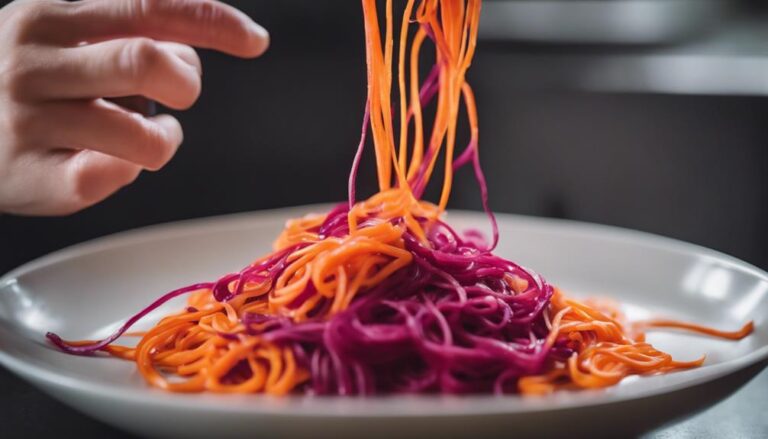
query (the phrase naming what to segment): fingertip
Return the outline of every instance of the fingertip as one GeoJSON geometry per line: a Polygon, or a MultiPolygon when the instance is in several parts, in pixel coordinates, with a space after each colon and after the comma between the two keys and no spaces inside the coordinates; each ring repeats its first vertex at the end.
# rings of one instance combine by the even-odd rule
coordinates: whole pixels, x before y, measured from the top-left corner
{"type": "Polygon", "coordinates": [[[163,153],[157,156],[157,161],[144,166],[144,169],[151,171],[157,171],[166,165],[173,157],[183,141],[183,130],[178,120],[173,116],[166,114],[161,114],[147,119],[158,125],[164,133],[165,141],[166,146],[163,147],[163,153]]]}
{"type": "Polygon", "coordinates": [[[267,30],[262,26],[256,22],[252,20],[250,20],[250,24],[249,24],[251,32],[255,35],[256,35],[264,39],[269,39],[269,34],[267,30]]]}
{"type": "Polygon", "coordinates": [[[148,118],[162,127],[168,136],[169,142],[177,146],[183,142],[183,131],[180,122],[174,117],[168,114],[161,114],[148,118]]]}
{"type": "Polygon", "coordinates": [[[253,49],[254,47],[254,56],[259,56],[263,54],[269,48],[270,42],[270,35],[268,31],[263,27],[257,23],[252,21],[250,27],[251,25],[251,32],[254,36],[253,49]]]}
{"type": "Polygon", "coordinates": [[[246,28],[248,37],[246,42],[243,46],[241,51],[235,55],[237,55],[243,58],[255,58],[264,54],[270,46],[270,36],[268,31],[263,27],[257,23],[249,19],[246,28]]]}
{"type": "Polygon", "coordinates": [[[171,94],[169,93],[166,99],[159,101],[164,105],[175,110],[186,110],[193,106],[199,98],[202,91],[202,79],[200,75],[200,71],[193,65],[183,60],[177,56],[172,55],[178,77],[171,94]]]}
{"type": "Polygon", "coordinates": [[[242,58],[253,58],[261,56],[268,48],[270,44],[270,36],[268,31],[262,26],[245,13],[235,8],[228,8],[233,12],[239,22],[239,25],[236,34],[239,34],[234,41],[237,48],[229,53],[242,58]]]}
{"type": "Polygon", "coordinates": [[[133,183],[136,181],[141,173],[142,169],[139,165],[131,164],[126,169],[123,175],[122,188],[133,183]]]}

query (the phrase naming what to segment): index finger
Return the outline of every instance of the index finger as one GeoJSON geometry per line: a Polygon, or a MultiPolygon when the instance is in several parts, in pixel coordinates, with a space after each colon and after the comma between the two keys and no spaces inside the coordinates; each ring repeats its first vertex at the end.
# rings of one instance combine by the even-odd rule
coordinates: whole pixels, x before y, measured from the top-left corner
{"type": "Polygon", "coordinates": [[[265,29],[250,19],[247,15],[233,7],[215,0],[86,0],[69,4],[69,11],[63,15],[62,26],[68,35],[75,42],[138,36],[142,36],[165,41],[173,41],[198,47],[216,50],[236,56],[249,58],[261,55],[269,45],[269,35],[265,29]]]}

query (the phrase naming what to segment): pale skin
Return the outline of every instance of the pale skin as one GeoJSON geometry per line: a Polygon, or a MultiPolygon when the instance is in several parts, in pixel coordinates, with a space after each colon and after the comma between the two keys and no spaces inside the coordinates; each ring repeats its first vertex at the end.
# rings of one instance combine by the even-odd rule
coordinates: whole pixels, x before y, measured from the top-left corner
{"type": "Polygon", "coordinates": [[[30,215],[61,215],[73,213],[97,203],[135,180],[142,171],[154,171],[163,167],[173,156],[183,139],[182,127],[171,114],[145,115],[121,103],[128,97],[140,96],[176,110],[184,110],[193,105],[201,91],[201,63],[193,47],[212,49],[243,58],[258,57],[268,48],[269,36],[265,30],[240,11],[214,0],[83,0],[75,2],[52,0],[16,0],[0,10],[0,212],[30,215]]]}

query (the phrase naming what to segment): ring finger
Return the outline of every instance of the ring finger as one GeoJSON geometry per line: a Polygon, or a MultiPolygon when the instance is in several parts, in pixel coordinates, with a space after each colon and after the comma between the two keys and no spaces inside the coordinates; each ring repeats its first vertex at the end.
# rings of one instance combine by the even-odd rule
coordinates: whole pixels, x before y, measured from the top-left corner
{"type": "Polygon", "coordinates": [[[35,133],[29,141],[46,149],[59,148],[96,151],[129,161],[151,170],[157,170],[170,160],[183,139],[183,134],[178,121],[170,115],[160,115],[152,117],[146,117],[104,100],[94,101],[70,101],[43,103],[36,106],[34,115],[30,116],[30,128],[28,132],[35,133]]]}

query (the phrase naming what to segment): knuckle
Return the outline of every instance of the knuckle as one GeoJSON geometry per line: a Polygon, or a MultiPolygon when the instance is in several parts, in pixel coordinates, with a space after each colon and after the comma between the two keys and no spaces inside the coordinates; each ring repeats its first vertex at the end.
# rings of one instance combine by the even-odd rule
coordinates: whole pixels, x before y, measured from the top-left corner
{"type": "Polygon", "coordinates": [[[12,28],[17,37],[21,37],[28,33],[29,29],[34,27],[39,19],[42,12],[39,2],[27,2],[25,3],[19,3],[17,7],[13,10],[6,22],[14,27],[12,28]]]}
{"type": "Polygon", "coordinates": [[[35,38],[39,34],[44,35],[45,31],[54,25],[63,12],[70,5],[66,2],[61,0],[33,0],[35,1],[20,2],[10,15],[7,22],[12,30],[13,36],[17,42],[25,42],[35,38]]]}
{"type": "Polygon", "coordinates": [[[185,2],[186,7],[191,9],[190,14],[194,19],[195,22],[200,26],[201,34],[213,40],[217,38],[222,31],[220,24],[221,14],[221,10],[217,5],[212,2],[206,1],[200,2],[185,2]]]}
{"type": "Polygon", "coordinates": [[[26,146],[30,141],[33,134],[37,132],[37,118],[34,111],[23,105],[15,105],[10,111],[4,112],[3,123],[5,132],[11,140],[10,143],[12,148],[17,149],[26,146]]]}
{"type": "Polygon", "coordinates": [[[156,2],[151,0],[133,0],[127,5],[131,10],[132,14],[137,18],[142,19],[151,16],[152,12],[156,6],[156,2]]]}
{"type": "Polygon", "coordinates": [[[31,72],[29,67],[17,49],[8,54],[3,62],[4,68],[1,69],[0,79],[3,88],[11,99],[17,101],[23,98],[28,90],[31,76],[31,72]]]}
{"type": "Polygon", "coordinates": [[[214,1],[206,0],[178,0],[174,1],[162,0],[131,0],[129,5],[132,15],[138,18],[159,20],[169,15],[176,15],[181,14],[194,19],[202,26],[206,26],[215,22],[220,18],[221,10],[219,6],[214,1]]]}
{"type": "Polygon", "coordinates": [[[119,55],[119,59],[117,64],[122,73],[126,76],[132,84],[140,86],[146,81],[149,74],[159,63],[162,55],[155,41],[147,38],[136,38],[124,45],[119,55]]]}
{"type": "Polygon", "coordinates": [[[198,71],[198,75],[200,75],[202,71],[202,63],[200,58],[196,50],[192,47],[188,45],[183,44],[173,45],[171,51],[176,53],[177,56],[196,70],[198,71]]]}
{"type": "Polygon", "coordinates": [[[18,46],[6,52],[0,60],[0,86],[7,97],[16,102],[25,100],[30,95],[34,94],[36,88],[35,84],[41,77],[40,73],[45,71],[44,61],[40,55],[40,50],[25,46],[18,46]]]}
{"type": "Polygon", "coordinates": [[[179,44],[178,46],[181,51],[185,54],[192,63],[197,64],[201,62],[196,50],[192,46],[184,44],[179,44]]]}
{"type": "Polygon", "coordinates": [[[219,9],[214,4],[210,2],[204,1],[194,5],[196,17],[198,18],[201,23],[208,24],[214,23],[219,17],[219,9]]]}

